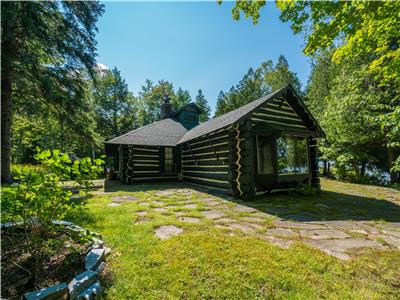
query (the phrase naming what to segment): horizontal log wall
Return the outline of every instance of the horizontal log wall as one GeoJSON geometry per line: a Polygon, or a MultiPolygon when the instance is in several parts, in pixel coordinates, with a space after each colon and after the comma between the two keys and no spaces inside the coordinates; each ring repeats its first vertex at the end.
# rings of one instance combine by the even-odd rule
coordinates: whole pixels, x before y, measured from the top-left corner
{"type": "Polygon", "coordinates": [[[271,101],[267,102],[267,104],[260,108],[255,112],[251,116],[251,120],[256,124],[264,124],[276,126],[283,126],[286,128],[291,128],[299,130],[307,130],[307,126],[301,119],[298,115],[291,107],[286,100],[272,99],[271,101]]]}
{"type": "Polygon", "coordinates": [[[161,147],[153,146],[125,145],[122,148],[123,163],[122,164],[122,178],[123,182],[128,183],[148,181],[169,180],[176,179],[176,175],[172,174],[165,175],[161,173],[161,157],[160,152],[162,149],[161,147]]]}
{"type": "Polygon", "coordinates": [[[229,179],[228,181],[229,166],[228,131],[224,129],[210,135],[204,136],[182,145],[182,172],[183,180],[228,190],[229,188],[229,179]]]}

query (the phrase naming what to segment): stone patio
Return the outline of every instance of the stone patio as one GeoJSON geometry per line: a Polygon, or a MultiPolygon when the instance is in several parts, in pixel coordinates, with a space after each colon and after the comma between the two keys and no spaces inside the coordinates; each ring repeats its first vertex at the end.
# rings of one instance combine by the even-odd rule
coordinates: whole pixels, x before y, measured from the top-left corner
{"type": "MultiPolygon", "coordinates": [[[[216,228],[223,230],[224,234],[230,236],[239,234],[253,236],[285,249],[291,247],[294,241],[301,242],[311,247],[315,248],[340,259],[350,259],[352,254],[353,250],[366,248],[383,249],[400,249],[400,222],[379,222],[372,220],[362,220],[349,208],[342,208],[343,217],[335,211],[335,205],[319,203],[310,209],[307,203],[272,204],[251,202],[238,204],[233,198],[228,202],[228,197],[215,197],[200,196],[196,198],[186,198],[187,195],[195,195],[198,191],[187,189],[167,190],[155,193],[165,198],[164,202],[156,200],[136,203],[140,205],[147,206],[148,212],[168,213],[167,215],[182,223],[182,228],[172,225],[163,225],[155,229],[154,235],[161,239],[166,239],[172,236],[182,234],[186,229],[184,223],[189,223],[187,230],[196,230],[196,226],[203,226],[205,222],[210,222],[216,228]],[[177,192],[185,194],[185,199],[169,201],[169,197],[176,195],[177,192]],[[193,213],[202,215],[204,217],[192,216],[193,213]]],[[[116,196],[115,203],[129,199],[124,196],[116,196]]],[[[136,213],[143,217],[147,212],[143,211],[136,213]]]]}

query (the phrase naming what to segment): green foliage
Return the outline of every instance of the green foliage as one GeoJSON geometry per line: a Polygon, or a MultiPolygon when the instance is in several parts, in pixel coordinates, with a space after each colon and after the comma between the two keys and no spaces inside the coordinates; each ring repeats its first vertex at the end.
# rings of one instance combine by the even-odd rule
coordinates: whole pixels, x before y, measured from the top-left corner
{"type": "Polygon", "coordinates": [[[209,120],[211,110],[209,105],[203,94],[201,89],[200,88],[194,102],[201,110],[203,112],[201,113],[199,118],[201,123],[202,122],[209,120]]]}
{"type": "Polygon", "coordinates": [[[301,86],[297,75],[289,70],[289,65],[285,57],[281,55],[278,60],[278,62],[274,65],[272,61],[270,60],[263,63],[254,71],[251,67],[238,84],[227,92],[220,92],[217,101],[215,116],[218,116],[235,109],[279,89],[288,84],[291,84],[298,93],[301,94],[301,86]]]}
{"type": "MultiPolygon", "coordinates": [[[[99,195],[88,200],[86,214],[75,215],[77,222],[102,234],[104,238],[119,254],[109,256],[109,267],[113,276],[106,289],[107,299],[205,299],[367,299],[371,298],[396,299],[398,292],[397,282],[400,259],[400,251],[382,251],[376,250],[358,251],[354,259],[343,261],[297,242],[287,249],[282,249],[261,238],[265,236],[265,229],[258,231],[256,237],[249,231],[243,232],[235,231],[233,235],[223,229],[214,228],[216,223],[202,217],[202,211],[209,209],[202,200],[206,194],[195,190],[191,194],[179,192],[179,185],[146,184],[139,186],[114,185],[113,194],[120,195],[123,187],[124,194],[136,197],[138,201],[128,201],[117,207],[109,207],[110,195],[99,195]],[[161,225],[174,225],[183,229],[183,233],[165,240],[160,240],[154,236],[154,230],[161,225]],[[197,223],[181,222],[173,211],[184,211],[186,216],[198,217],[201,221],[197,223]],[[188,200],[199,205],[197,209],[183,209],[182,201],[188,200]],[[174,194],[160,196],[160,189],[176,189],[174,194]],[[152,208],[160,207],[162,201],[167,212],[159,213],[152,208]],[[137,212],[146,210],[147,215],[143,217],[136,216],[137,212]],[[137,204],[148,201],[147,206],[137,204]],[[137,223],[133,221],[135,214],[137,223]]],[[[346,220],[351,216],[367,217],[361,213],[366,210],[371,220],[379,220],[383,214],[390,213],[395,204],[389,205],[389,200],[397,196],[391,189],[343,183],[338,181],[322,180],[323,192],[319,194],[299,195],[275,194],[255,199],[251,206],[262,212],[278,211],[286,216],[323,214],[327,220],[346,220]],[[322,211],[316,204],[323,204],[331,207],[322,211]]],[[[232,209],[224,209],[223,214],[237,223],[250,214],[236,212],[232,209]]],[[[225,205],[235,205],[223,197],[207,194],[220,205],[208,206],[219,211],[225,205]]],[[[390,215],[396,219],[397,210],[390,215]]]]}
{"type": "MultiPolygon", "coordinates": [[[[276,5],[281,11],[280,19],[284,22],[290,22],[294,34],[304,34],[306,42],[304,53],[314,58],[314,64],[307,91],[307,96],[311,109],[323,124],[328,136],[328,142],[323,145],[324,157],[336,160],[342,170],[346,169],[349,164],[355,165],[366,161],[370,164],[377,165],[384,169],[391,169],[393,180],[399,180],[400,162],[400,111],[399,106],[400,96],[400,51],[398,33],[400,29],[400,3],[396,1],[277,1],[276,5]],[[388,164],[382,163],[381,155],[388,152],[388,164]]],[[[260,16],[259,11],[265,3],[254,1],[237,1],[232,13],[234,19],[238,20],[241,11],[256,24],[260,16]]]]}
{"type": "Polygon", "coordinates": [[[15,113],[31,119],[40,118],[45,121],[50,115],[51,119],[58,119],[62,131],[72,131],[80,135],[80,140],[92,145],[97,142],[92,139],[90,122],[85,95],[86,79],[84,73],[93,74],[93,67],[95,63],[96,42],[95,37],[97,20],[103,12],[103,5],[96,1],[87,2],[79,1],[47,1],[13,2],[1,2],[2,58],[1,68],[2,78],[2,139],[1,143],[2,161],[2,180],[10,181],[11,134],[12,118],[15,113]]]}
{"type": "Polygon", "coordinates": [[[105,141],[127,132],[133,129],[134,120],[136,111],[136,100],[128,90],[128,86],[117,68],[113,68],[112,70],[100,70],[96,75],[96,80],[92,85],[89,95],[93,100],[96,122],[96,130],[105,141]]]}
{"type": "Polygon", "coordinates": [[[13,169],[14,178],[17,183],[4,189],[2,193],[2,219],[9,221],[22,221],[25,223],[36,222],[45,228],[53,228],[52,219],[61,220],[73,207],[74,203],[70,201],[71,192],[61,184],[61,180],[67,180],[74,179],[77,184],[88,189],[92,184],[90,180],[94,179],[103,171],[101,167],[104,162],[101,158],[93,161],[89,158],[85,158],[72,162],[68,155],[57,150],[49,151],[51,150],[38,151],[35,158],[39,165],[33,169],[30,165],[13,169]]]}

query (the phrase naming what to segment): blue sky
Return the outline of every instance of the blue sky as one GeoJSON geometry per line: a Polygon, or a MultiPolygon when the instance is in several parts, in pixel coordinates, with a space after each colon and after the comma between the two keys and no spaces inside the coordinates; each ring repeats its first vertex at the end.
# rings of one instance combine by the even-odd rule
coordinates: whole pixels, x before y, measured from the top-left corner
{"type": "Polygon", "coordinates": [[[98,62],[111,68],[116,67],[120,70],[128,85],[130,91],[137,93],[147,77],[154,82],[163,79],[172,82],[175,88],[188,89],[193,99],[201,88],[213,110],[220,90],[227,90],[238,82],[250,67],[256,68],[264,61],[272,59],[275,63],[281,53],[285,55],[292,70],[297,73],[304,87],[310,70],[308,59],[301,53],[304,43],[301,36],[294,36],[289,25],[278,20],[279,12],[273,2],[268,2],[261,12],[261,19],[258,25],[254,26],[251,20],[243,18],[238,22],[233,20],[231,14],[232,2],[223,2],[221,6],[214,2],[105,2],[105,12],[98,23],[98,62]]]}

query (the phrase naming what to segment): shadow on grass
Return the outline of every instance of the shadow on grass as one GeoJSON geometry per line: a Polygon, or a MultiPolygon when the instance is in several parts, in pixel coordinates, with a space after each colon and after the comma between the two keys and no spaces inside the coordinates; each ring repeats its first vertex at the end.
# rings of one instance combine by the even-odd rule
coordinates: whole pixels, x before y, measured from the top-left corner
{"type": "Polygon", "coordinates": [[[400,222],[400,205],[390,201],[348,194],[329,191],[323,191],[318,194],[310,195],[306,196],[294,193],[283,193],[266,195],[261,197],[257,197],[251,201],[244,201],[229,196],[219,190],[208,188],[193,184],[179,182],[151,183],[126,185],[113,181],[108,181],[105,185],[105,192],[142,192],[178,188],[190,188],[202,192],[208,193],[226,200],[251,207],[263,212],[271,214],[284,219],[301,222],[335,220],[372,221],[400,222]]]}

